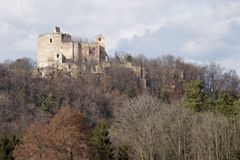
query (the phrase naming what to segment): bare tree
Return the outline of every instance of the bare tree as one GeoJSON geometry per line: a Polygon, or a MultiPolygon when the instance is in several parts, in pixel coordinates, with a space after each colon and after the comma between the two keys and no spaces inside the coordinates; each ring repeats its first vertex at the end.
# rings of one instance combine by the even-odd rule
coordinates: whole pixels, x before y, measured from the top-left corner
{"type": "Polygon", "coordinates": [[[114,115],[114,120],[111,132],[113,144],[117,147],[124,145],[130,146],[132,159],[155,160],[167,160],[171,159],[184,160],[206,160],[239,159],[239,146],[240,142],[239,138],[239,117],[234,120],[217,114],[209,113],[197,113],[192,110],[182,107],[181,102],[177,102],[170,104],[165,104],[150,96],[143,95],[135,99],[127,101],[123,106],[115,110],[114,115]]]}

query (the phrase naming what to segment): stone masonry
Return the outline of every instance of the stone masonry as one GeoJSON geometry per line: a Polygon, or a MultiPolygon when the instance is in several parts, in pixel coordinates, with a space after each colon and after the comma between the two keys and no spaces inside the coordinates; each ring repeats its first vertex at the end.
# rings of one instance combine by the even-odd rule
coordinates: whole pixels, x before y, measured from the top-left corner
{"type": "MultiPolygon", "coordinates": [[[[76,77],[80,73],[104,73],[106,68],[112,66],[109,62],[109,58],[105,50],[104,37],[101,35],[97,36],[95,42],[84,42],[81,40],[77,39],[66,33],[62,33],[59,27],[55,27],[53,33],[47,33],[39,35],[38,39],[37,52],[37,71],[36,69],[37,74],[43,77],[50,75],[54,75],[57,72],[62,71],[72,77],[76,77]]],[[[132,70],[141,80],[143,88],[146,89],[146,69],[142,66],[135,66],[131,63],[122,63],[121,66],[132,70]]]]}
{"type": "MultiPolygon", "coordinates": [[[[52,67],[69,72],[69,73],[73,74],[74,68],[78,70],[80,69],[79,67],[86,63],[97,64],[97,66],[108,62],[108,56],[105,50],[104,37],[101,35],[97,36],[95,42],[84,42],[80,40],[76,40],[70,35],[66,33],[61,32],[59,27],[55,27],[53,33],[47,33],[39,35],[38,39],[37,54],[37,63],[38,71],[42,74],[46,73],[46,68],[52,67]]],[[[100,70],[96,70],[92,72],[97,72],[100,70]]]]}

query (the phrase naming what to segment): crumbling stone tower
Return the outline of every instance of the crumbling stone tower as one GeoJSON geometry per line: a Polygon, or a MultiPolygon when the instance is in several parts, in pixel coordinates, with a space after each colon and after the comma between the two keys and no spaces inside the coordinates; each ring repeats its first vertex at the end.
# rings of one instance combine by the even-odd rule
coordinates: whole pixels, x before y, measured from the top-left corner
{"type": "Polygon", "coordinates": [[[71,71],[71,67],[76,66],[78,66],[86,62],[94,61],[96,65],[97,64],[108,62],[108,56],[105,50],[104,37],[101,35],[97,36],[95,41],[93,42],[83,42],[83,41],[72,38],[72,36],[66,33],[62,33],[59,27],[55,27],[53,33],[47,33],[39,35],[38,39],[37,56],[37,65],[39,69],[41,69],[49,67],[56,67],[60,69],[63,69],[71,71]]]}

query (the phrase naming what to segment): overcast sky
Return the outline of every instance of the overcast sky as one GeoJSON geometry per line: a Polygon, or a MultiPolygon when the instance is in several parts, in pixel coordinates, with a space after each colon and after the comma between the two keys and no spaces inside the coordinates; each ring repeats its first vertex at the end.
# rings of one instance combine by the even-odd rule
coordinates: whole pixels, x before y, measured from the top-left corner
{"type": "Polygon", "coordinates": [[[134,55],[143,54],[149,57],[156,57],[166,54],[170,54],[181,57],[188,61],[203,63],[211,61],[215,61],[228,68],[236,69],[240,74],[240,0],[0,0],[0,61],[25,57],[36,59],[36,47],[38,34],[53,31],[54,26],[59,26],[63,32],[89,39],[93,39],[97,35],[101,33],[106,37],[106,47],[109,54],[113,55],[115,51],[123,51],[131,53],[134,55]]]}

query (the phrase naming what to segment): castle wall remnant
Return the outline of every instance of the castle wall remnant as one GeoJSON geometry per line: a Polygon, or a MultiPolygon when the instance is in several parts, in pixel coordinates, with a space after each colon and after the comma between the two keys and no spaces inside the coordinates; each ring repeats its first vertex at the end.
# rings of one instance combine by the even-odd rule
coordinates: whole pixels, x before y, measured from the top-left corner
{"type": "Polygon", "coordinates": [[[59,27],[55,27],[53,33],[47,33],[39,35],[38,39],[37,54],[37,65],[39,69],[43,69],[49,67],[56,67],[60,69],[70,70],[72,65],[73,66],[79,66],[77,65],[82,64],[85,62],[94,62],[98,64],[105,63],[103,62],[108,62],[108,56],[105,50],[104,37],[101,35],[97,36],[95,41],[93,42],[83,42],[79,40],[74,40],[71,35],[70,35],[66,33],[62,33],[59,27]]]}
{"type": "MultiPolygon", "coordinates": [[[[80,73],[104,73],[106,68],[111,66],[108,59],[109,59],[105,49],[104,37],[101,35],[97,36],[94,42],[84,42],[73,37],[69,34],[65,33],[62,33],[59,27],[55,27],[53,33],[47,33],[39,35],[38,39],[37,52],[37,67],[36,74],[45,77],[49,75],[55,75],[56,72],[62,71],[66,73],[72,77],[76,77],[80,73]]],[[[146,72],[144,67],[140,66],[135,66],[131,63],[128,62],[121,64],[121,66],[132,70],[142,81],[142,85],[145,90],[146,88],[146,72]]]]}

